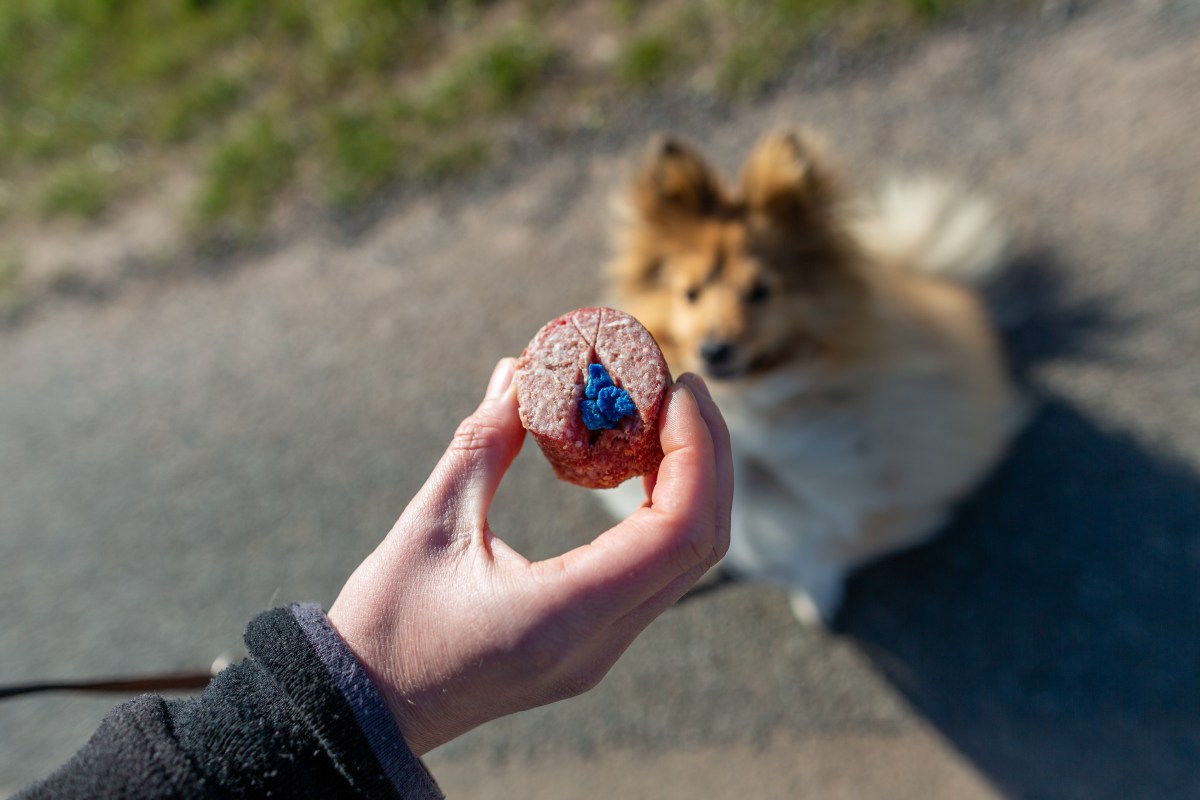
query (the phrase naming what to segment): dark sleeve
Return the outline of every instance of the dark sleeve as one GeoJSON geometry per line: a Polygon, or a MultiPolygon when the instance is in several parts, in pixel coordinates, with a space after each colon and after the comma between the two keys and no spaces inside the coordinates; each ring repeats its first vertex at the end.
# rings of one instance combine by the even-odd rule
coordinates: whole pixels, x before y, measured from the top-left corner
{"type": "Polygon", "coordinates": [[[263,613],[249,624],[245,638],[251,657],[222,671],[197,699],[168,701],[148,694],[117,707],[107,716],[88,744],[57,772],[19,794],[17,798],[225,798],[270,796],[304,798],[354,797],[420,800],[443,797],[421,762],[412,755],[373,684],[316,605],[299,605],[263,613]]]}

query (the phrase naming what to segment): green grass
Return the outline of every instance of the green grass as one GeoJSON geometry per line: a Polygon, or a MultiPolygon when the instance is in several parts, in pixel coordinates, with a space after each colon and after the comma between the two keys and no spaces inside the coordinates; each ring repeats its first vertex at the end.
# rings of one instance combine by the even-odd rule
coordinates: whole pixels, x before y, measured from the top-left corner
{"type": "Polygon", "coordinates": [[[507,132],[529,117],[551,125],[574,114],[564,98],[579,98],[590,107],[617,106],[625,92],[686,82],[696,71],[715,70],[715,91],[726,98],[753,96],[799,67],[814,37],[839,30],[916,30],[975,4],[1019,4],[1025,0],[709,0],[673,5],[627,0],[583,0],[600,4],[600,30],[587,31],[586,41],[609,35],[618,43],[616,59],[604,67],[589,65],[570,49],[581,41],[553,21],[577,8],[566,0],[323,0],[319,2],[265,3],[255,0],[29,0],[0,4],[0,226],[16,218],[99,218],[133,190],[151,191],[161,173],[182,163],[201,177],[192,205],[199,227],[254,229],[289,188],[316,193],[333,207],[353,208],[402,180],[446,180],[486,165],[507,132]]]}
{"type": "Polygon", "coordinates": [[[405,149],[395,124],[384,114],[367,110],[334,110],[325,121],[321,148],[326,168],[325,196],[338,208],[349,208],[359,204],[393,181],[402,169],[405,149]]]}
{"type": "Polygon", "coordinates": [[[165,99],[161,112],[155,116],[154,131],[157,138],[170,143],[180,143],[188,140],[207,128],[219,123],[233,112],[245,98],[248,93],[246,82],[228,75],[217,74],[203,77],[193,85],[185,86],[179,94],[165,99]]]}
{"type": "Polygon", "coordinates": [[[642,9],[642,0],[610,0],[610,12],[615,20],[624,25],[629,25],[635,22],[639,15],[642,9]]]}
{"type": "Polygon", "coordinates": [[[914,12],[926,20],[935,21],[961,10],[965,7],[974,4],[971,0],[907,0],[906,4],[914,12]]]}
{"type": "Polygon", "coordinates": [[[718,87],[724,94],[732,96],[757,93],[782,72],[785,64],[818,34],[827,30],[838,14],[849,16],[865,4],[860,0],[774,0],[762,3],[751,0],[727,0],[731,12],[745,24],[738,40],[727,52],[721,62],[718,78],[718,87]]]}
{"type": "Polygon", "coordinates": [[[617,73],[622,84],[634,88],[655,85],[669,74],[674,56],[671,37],[662,32],[654,32],[631,39],[621,50],[617,62],[617,73]]]}
{"type": "Polygon", "coordinates": [[[419,174],[425,179],[437,182],[472,173],[489,162],[491,153],[487,143],[478,139],[468,139],[433,148],[425,157],[418,169],[419,174]]]}
{"type": "Polygon", "coordinates": [[[443,67],[424,88],[417,92],[411,106],[422,123],[431,127],[456,123],[468,116],[490,113],[497,114],[512,111],[533,93],[542,79],[546,77],[553,63],[555,51],[534,28],[517,27],[481,44],[478,48],[443,67]]]}
{"type": "Polygon", "coordinates": [[[405,175],[436,182],[467,174],[489,162],[490,148],[479,132],[480,122],[516,113],[551,74],[556,53],[546,40],[531,27],[519,26],[502,31],[433,71],[426,79],[376,105],[362,104],[337,109],[327,114],[318,147],[323,164],[326,197],[335,207],[353,208],[405,175]]]}
{"type": "Polygon", "coordinates": [[[19,311],[24,301],[20,288],[20,281],[23,270],[23,266],[19,258],[11,252],[0,252],[0,321],[19,311]]]}
{"type": "Polygon", "coordinates": [[[481,100],[484,109],[494,111],[509,111],[528,98],[534,91],[553,63],[554,50],[534,28],[523,27],[514,29],[483,48],[479,53],[467,60],[465,69],[481,85],[481,100]]]}
{"type": "MultiPolygon", "coordinates": [[[[727,97],[755,95],[782,75],[812,41],[822,34],[843,34],[841,38],[850,43],[865,43],[899,31],[913,31],[985,3],[1000,4],[1006,0],[768,0],[722,0],[725,12],[733,19],[738,29],[735,40],[722,55],[717,80],[718,90],[727,97]]],[[[1009,5],[1021,5],[1023,0],[1012,0],[1009,5]]]]}
{"type": "Polygon", "coordinates": [[[39,209],[44,218],[65,217],[76,217],[90,220],[98,218],[108,207],[112,188],[110,179],[91,166],[68,164],[57,168],[49,173],[39,195],[39,209]]]}
{"type": "Polygon", "coordinates": [[[294,145],[281,131],[278,123],[264,115],[253,120],[218,144],[209,157],[203,186],[198,197],[196,208],[201,221],[210,223],[229,219],[235,228],[255,227],[263,221],[275,196],[290,184],[294,171],[296,154],[294,145]]]}
{"type": "MultiPolygon", "coordinates": [[[[234,214],[261,221],[271,197],[287,184],[315,137],[287,139],[280,132],[291,125],[307,131],[344,97],[370,88],[377,98],[399,70],[420,66],[439,45],[438,29],[449,17],[479,4],[470,0],[323,0],[319,3],[270,4],[249,0],[91,0],[34,0],[0,4],[0,172],[44,184],[33,210],[52,216],[67,214],[93,217],[104,210],[107,193],[100,175],[77,167],[97,145],[134,156],[135,167],[198,141],[188,157],[204,163],[204,184],[195,203],[200,219],[215,221],[234,214]]],[[[375,191],[377,184],[354,179],[342,191],[375,191]]]]}
{"type": "Polygon", "coordinates": [[[0,179],[0,224],[12,213],[17,201],[15,194],[10,184],[0,179]]]}

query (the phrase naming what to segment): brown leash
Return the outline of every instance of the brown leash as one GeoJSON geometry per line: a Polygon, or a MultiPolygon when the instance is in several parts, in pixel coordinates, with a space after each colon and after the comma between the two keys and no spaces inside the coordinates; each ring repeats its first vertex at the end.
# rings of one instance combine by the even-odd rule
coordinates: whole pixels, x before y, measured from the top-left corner
{"type": "Polygon", "coordinates": [[[197,691],[204,689],[215,675],[235,660],[240,659],[244,653],[227,652],[218,657],[207,672],[200,671],[153,674],[149,675],[31,682],[22,684],[0,685],[0,700],[34,694],[53,692],[74,692],[135,695],[146,692],[197,691]]]}
{"type": "Polygon", "coordinates": [[[207,686],[213,676],[209,673],[194,672],[136,677],[117,677],[102,679],[71,681],[52,681],[4,686],[0,686],[0,700],[31,694],[60,691],[118,694],[137,694],[145,692],[183,690],[200,690],[207,686]]]}

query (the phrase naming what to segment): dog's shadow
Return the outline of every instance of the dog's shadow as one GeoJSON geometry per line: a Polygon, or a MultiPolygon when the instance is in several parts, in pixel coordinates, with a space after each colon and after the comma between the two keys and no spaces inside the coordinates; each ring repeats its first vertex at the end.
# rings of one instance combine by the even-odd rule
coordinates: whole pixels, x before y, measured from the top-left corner
{"type": "MultiPolygon", "coordinates": [[[[1149,450],[1129,435],[1102,427],[1062,397],[1042,396],[1039,410],[1002,468],[959,512],[951,528],[936,543],[868,568],[854,577],[836,630],[858,642],[914,707],[1007,796],[1053,798],[1200,797],[1200,477],[1186,465],[1149,450]]],[[[1023,263],[1013,278],[1040,300],[1009,338],[1018,373],[1028,377],[1042,359],[1085,353],[1096,332],[1113,322],[1098,305],[1062,307],[1052,262],[1044,257],[1023,263]]]]}

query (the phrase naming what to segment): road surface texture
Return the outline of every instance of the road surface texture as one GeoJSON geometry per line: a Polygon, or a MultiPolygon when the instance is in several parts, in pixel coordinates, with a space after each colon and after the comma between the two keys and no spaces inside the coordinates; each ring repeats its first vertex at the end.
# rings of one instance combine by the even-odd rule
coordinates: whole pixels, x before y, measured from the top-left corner
{"type": "MultiPolygon", "coordinates": [[[[0,336],[0,682],[202,667],[238,644],[245,620],[270,605],[305,599],[328,603],[417,489],[461,418],[473,408],[498,357],[516,353],[546,319],[599,298],[609,196],[621,169],[653,130],[668,128],[702,142],[729,171],[764,130],[801,121],[823,129],[864,186],[896,167],[956,175],[992,193],[1013,221],[1025,251],[1001,296],[1018,325],[1009,333],[1015,364],[1040,408],[1011,457],[935,544],[869,568],[855,578],[835,632],[805,631],[792,620],[782,591],[738,584],[691,600],[655,622],[599,687],[585,697],[487,725],[428,756],[433,771],[456,798],[1100,798],[1200,796],[1200,127],[1200,3],[1115,1],[1077,4],[1073,13],[1003,19],[939,33],[911,49],[857,65],[822,61],[759,101],[730,110],[679,96],[634,101],[607,133],[519,143],[506,165],[467,187],[398,201],[354,233],[320,224],[218,273],[129,286],[101,300],[50,302],[0,336]]],[[[555,482],[535,447],[527,447],[501,491],[492,525],[511,543],[534,559],[586,542],[605,525],[589,493],[555,482]]],[[[60,694],[0,703],[0,794],[49,772],[85,741],[113,700],[60,694]]]]}

